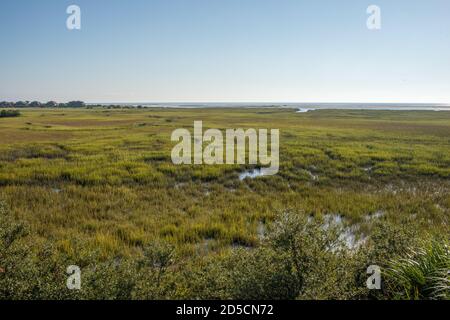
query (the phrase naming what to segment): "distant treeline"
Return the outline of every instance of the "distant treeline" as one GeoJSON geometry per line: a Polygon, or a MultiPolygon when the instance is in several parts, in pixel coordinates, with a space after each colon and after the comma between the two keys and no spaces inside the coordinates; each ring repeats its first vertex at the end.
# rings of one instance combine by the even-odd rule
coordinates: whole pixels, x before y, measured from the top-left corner
{"type": "Polygon", "coordinates": [[[86,104],[82,101],[72,101],[65,103],[60,103],[53,101],[49,101],[44,103],[37,101],[23,101],[11,102],[3,101],[1,102],[0,103],[0,107],[3,108],[81,108],[86,106],[86,104]]]}
{"type": "Polygon", "coordinates": [[[21,115],[21,113],[19,111],[15,110],[1,110],[0,113],[0,118],[13,117],[17,117],[21,115]]]}
{"type": "Polygon", "coordinates": [[[96,107],[100,108],[117,109],[127,109],[138,108],[140,109],[144,107],[140,105],[136,106],[127,106],[115,104],[91,104],[87,105],[84,101],[72,101],[65,103],[60,103],[53,101],[43,103],[38,101],[22,101],[14,102],[0,101],[0,108],[88,108],[88,109],[96,107]]]}

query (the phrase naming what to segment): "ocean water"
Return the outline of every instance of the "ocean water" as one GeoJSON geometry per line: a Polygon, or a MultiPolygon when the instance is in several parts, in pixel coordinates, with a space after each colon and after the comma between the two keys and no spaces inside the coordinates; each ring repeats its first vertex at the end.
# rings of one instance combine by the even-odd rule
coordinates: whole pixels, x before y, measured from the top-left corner
{"type": "Polygon", "coordinates": [[[404,111],[450,111],[450,105],[442,104],[363,104],[349,103],[347,104],[341,103],[337,104],[320,104],[314,105],[314,104],[298,106],[297,111],[299,113],[305,113],[310,111],[327,109],[331,110],[335,109],[352,110],[381,110],[404,111]]]}
{"type": "Polygon", "coordinates": [[[336,109],[351,110],[376,110],[421,111],[450,111],[450,104],[436,104],[388,103],[160,103],[154,102],[150,103],[147,102],[143,103],[106,103],[103,105],[115,104],[113,105],[138,106],[154,108],[288,108],[297,109],[298,113],[327,109],[330,110],[336,109]]]}

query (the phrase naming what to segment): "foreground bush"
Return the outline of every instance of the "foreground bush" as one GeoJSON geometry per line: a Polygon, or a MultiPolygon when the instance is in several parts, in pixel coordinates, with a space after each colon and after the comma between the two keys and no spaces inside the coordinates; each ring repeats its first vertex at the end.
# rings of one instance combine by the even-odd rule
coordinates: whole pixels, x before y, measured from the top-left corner
{"type": "Polygon", "coordinates": [[[74,242],[80,257],[74,259],[57,252],[52,246],[46,245],[33,252],[27,244],[28,231],[25,224],[17,222],[3,202],[0,202],[0,299],[177,299],[181,298],[200,299],[449,299],[449,283],[450,255],[444,239],[418,244],[410,238],[411,232],[401,227],[393,227],[386,221],[375,226],[370,239],[357,249],[349,250],[341,239],[342,227],[338,225],[324,226],[324,220],[307,218],[302,214],[289,212],[280,215],[270,228],[261,245],[255,248],[238,247],[221,254],[216,254],[203,258],[199,257],[185,260],[178,256],[174,247],[164,242],[153,242],[144,247],[141,256],[135,259],[118,258],[104,262],[97,252],[83,252],[83,243],[74,242]],[[379,264],[383,271],[383,290],[369,291],[366,287],[367,267],[372,264],[379,264]],[[81,290],[68,290],[66,286],[66,267],[73,264],[79,265],[82,271],[81,290]]]}
{"type": "Polygon", "coordinates": [[[302,214],[284,213],[274,222],[261,246],[255,249],[233,249],[228,255],[214,258],[200,268],[202,271],[195,274],[194,278],[199,280],[190,283],[191,292],[196,298],[211,299],[449,299],[449,278],[450,262],[448,246],[445,239],[434,240],[424,247],[413,223],[407,226],[392,225],[386,221],[381,221],[375,224],[370,238],[360,247],[349,250],[340,236],[344,230],[340,225],[332,225],[324,228],[324,221],[305,218],[302,214]],[[370,290],[366,288],[367,268],[371,265],[378,265],[382,271],[382,288],[378,290],[370,290]]]}

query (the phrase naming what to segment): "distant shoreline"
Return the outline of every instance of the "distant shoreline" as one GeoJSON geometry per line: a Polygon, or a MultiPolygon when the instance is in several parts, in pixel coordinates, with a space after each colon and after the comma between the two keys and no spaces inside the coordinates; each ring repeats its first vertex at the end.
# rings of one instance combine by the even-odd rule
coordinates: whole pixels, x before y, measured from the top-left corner
{"type": "Polygon", "coordinates": [[[92,108],[96,107],[111,108],[138,108],[201,109],[225,108],[234,109],[256,109],[260,108],[275,109],[290,109],[297,110],[298,113],[304,113],[317,110],[337,110],[386,111],[450,111],[450,104],[436,103],[293,103],[241,102],[225,103],[215,102],[211,103],[203,102],[198,103],[194,102],[182,102],[178,103],[172,102],[155,102],[139,103],[123,102],[101,103],[86,103],[82,101],[72,101],[65,103],[60,103],[53,101],[42,103],[38,101],[28,102],[29,101],[7,102],[0,102],[0,108],[42,108],[53,109],[76,108],[92,108]]]}
{"type": "Polygon", "coordinates": [[[155,108],[170,108],[193,109],[218,108],[258,108],[297,109],[297,112],[305,112],[317,110],[370,110],[403,111],[450,111],[450,104],[415,103],[87,103],[88,106],[101,106],[118,105],[132,107],[155,108]]]}

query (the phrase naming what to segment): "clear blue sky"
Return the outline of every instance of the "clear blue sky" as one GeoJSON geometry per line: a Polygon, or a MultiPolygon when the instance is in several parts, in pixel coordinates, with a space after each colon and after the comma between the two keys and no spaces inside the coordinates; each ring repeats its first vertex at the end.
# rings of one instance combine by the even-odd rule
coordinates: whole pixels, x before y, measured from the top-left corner
{"type": "Polygon", "coordinates": [[[79,99],[89,102],[241,102],[423,102],[450,103],[450,0],[340,0],[71,0],[1,0],[0,5],[0,100],[51,100],[63,101],[79,99]],[[66,7],[72,4],[80,5],[82,13],[82,28],[79,32],[66,30],[66,7]],[[379,32],[366,29],[367,7],[372,4],[380,5],[382,12],[382,28],[379,32]]]}

